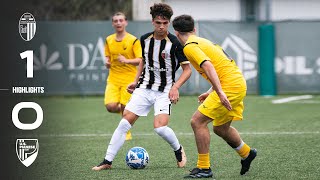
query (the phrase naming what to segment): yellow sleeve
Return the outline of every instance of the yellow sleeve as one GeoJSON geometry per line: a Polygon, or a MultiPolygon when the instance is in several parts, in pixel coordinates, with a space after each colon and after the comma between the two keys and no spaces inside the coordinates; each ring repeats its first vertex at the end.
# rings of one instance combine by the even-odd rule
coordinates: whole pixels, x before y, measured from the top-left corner
{"type": "Polygon", "coordinates": [[[200,47],[195,44],[191,43],[193,44],[189,44],[185,46],[183,50],[184,50],[184,53],[189,61],[192,61],[197,62],[195,63],[199,65],[199,68],[203,62],[207,60],[211,61],[210,60],[210,59],[200,48],[200,47]]]}
{"type": "Polygon", "coordinates": [[[108,45],[108,41],[106,37],[105,46],[105,56],[111,57],[110,56],[110,51],[108,45]]]}
{"type": "Polygon", "coordinates": [[[140,39],[136,39],[133,44],[133,53],[134,51],[135,58],[142,58],[142,49],[141,44],[139,40],[140,39]]]}

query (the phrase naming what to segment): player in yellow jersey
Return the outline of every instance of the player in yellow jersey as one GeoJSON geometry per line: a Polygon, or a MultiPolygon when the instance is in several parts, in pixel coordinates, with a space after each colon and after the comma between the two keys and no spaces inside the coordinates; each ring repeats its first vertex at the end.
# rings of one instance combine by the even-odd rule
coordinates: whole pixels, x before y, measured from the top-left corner
{"type": "Polygon", "coordinates": [[[231,124],[233,120],[242,120],[242,115],[244,107],[243,100],[246,95],[246,82],[240,70],[236,65],[233,59],[230,58],[219,45],[217,45],[206,39],[195,36],[194,21],[190,15],[182,15],[177,17],[173,21],[173,25],[177,38],[184,47],[183,51],[187,58],[194,67],[212,86],[209,90],[198,97],[198,101],[201,103],[197,110],[192,116],[191,123],[194,133],[198,151],[198,158],[197,167],[192,170],[185,178],[204,178],[213,176],[210,166],[210,158],[209,154],[210,140],[210,133],[207,124],[213,121],[213,131],[228,143],[231,147],[235,149],[241,158],[241,166],[240,174],[243,175],[249,170],[252,160],[256,157],[257,153],[256,149],[251,149],[241,138],[238,132],[231,124]]]}
{"type": "MultiPolygon", "coordinates": [[[[134,81],[137,70],[136,66],[138,66],[142,58],[142,53],[140,41],[134,36],[127,32],[126,31],[126,27],[128,23],[126,17],[123,13],[119,12],[114,14],[112,18],[112,25],[116,33],[111,35],[106,38],[105,49],[105,64],[109,71],[105,93],[104,103],[108,111],[114,113],[122,113],[125,107],[131,96],[126,89],[129,84],[134,81]]],[[[126,140],[133,139],[129,130],[126,136],[126,140]]]]}

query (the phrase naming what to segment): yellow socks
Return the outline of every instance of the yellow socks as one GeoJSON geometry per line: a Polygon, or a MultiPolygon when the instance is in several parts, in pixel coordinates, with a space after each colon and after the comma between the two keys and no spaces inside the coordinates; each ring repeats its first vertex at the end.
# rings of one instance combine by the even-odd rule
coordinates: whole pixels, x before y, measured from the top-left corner
{"type": "Polygon", "coordinates": [[[198,156],[197,167],[201,169],[206,169],[210,168],[210,158],[209,153],[205,154],[198,154],[198,156]]]}
{"type": "Polygon", "coordinates": [[[129,130],[126,135],[126,140],[131,140],[132,138],[132,136],[130,130],[129,130]]]}
{"type": "Polygon", "coordinates": [[[247,144],[242,141],[241,140],[241,144],[236,148],[234,148],[241,157],[243,159],[244,159],[248,156],[250,152],[250,148],[247,144]]]}
{"type": "MultiPolygon", "coordinates": [[[[210,158],[209,153],[205,154],[198,154],[198,156],[197,167],[201,169],[206,169],[210,168],[210,158]]],[[[250,152],[250,148],[247,144],[242,141],[240,145],[236,148],[234,148],[241,157],[243,159],[244,159],[248,156],[250,152]]]]}

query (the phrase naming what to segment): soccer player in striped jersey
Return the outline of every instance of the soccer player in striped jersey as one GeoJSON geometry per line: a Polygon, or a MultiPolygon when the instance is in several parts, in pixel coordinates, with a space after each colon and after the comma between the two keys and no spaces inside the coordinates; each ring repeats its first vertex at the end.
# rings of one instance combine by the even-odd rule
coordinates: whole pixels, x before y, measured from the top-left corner
{"type": "Polygon", "coordinates": [[[256,149],[251,149],[241,138],[238,132],[231,124],[233,120],[242,120],[242,115],[244,107],[243,100],[245,98],[247,89],[246,82],[240,70],[235,63],[235,61],[228,56],[220,46],[206,39],[195,36],[194,21],[190,15],[182,15],[177,17],[173,21],[173,25],[177,38],[184,47],[184,53],[190,62],[194,67],[212,86],[208,91],[200,95],[198,99],[201,104],[196,112],[192,115],[191,125],[193,129],[198,151],[198,158],[197,167],[192,170],[185,178],[205,178],[213,176],[210,166],[210,157],[209,153],[210,141],[210,134],[207,125],[213,121],[213,131],[225,141],[238,153],[241,158],[241,166],[240,174],[243,175],[249,170],[252,160],[256,157],[257,153],[256,149]]]}
{"type": "MultiPolygon", "coordinates": [[[[118,12],[113,15],[112,20],[112,25],[115,30],[114,34],[110,35],[106,38],[105,49],[105,66],[109,69],[109,73],[105,90],[105,94],[104,103],[108,111],[112,113],[121,113],[122,115],[125,106],[128,102],[131,96],[126,89],[129,83],[133,82],[137,72],[137,68],[142,58],[141,46],[140,42],[137,38],[126,31],[126,27],[128,23],[125,14],[118,12]]],[[[126,140],[132,139],[131,131],[128,131],[126,135],[126,140]]]]}
{"type": "Polygon", "coordinates": [[[191,74],[191,68],[188,61],[184,55],[182,47],[176,37],[168,32],[168,28],[170,23],[170,19],[173,14],[171,7],[167,4],[159,3],[150,7],[150,13],[152,16],[152,23],[154,27],[154,31],[146,34],[141,37],[142,52],[143,60],[139,65],[138,71],[134,82],[128,86],[128,91],[133,94],[123,113],[123,118],[114,132],[107,149],[106,155],[103,161],[99,165],[92,168],[94,170],[110,169],[115,156],[124,143],[126,133],[140,116],[147,116],[152,106],[154,107],[154,131],[166,141],[170,145],[174,152],[178,167],[184,167],[186,163],[186,156],[184,150],[172,129],[167,126],[169,121],[169,116],[171,112],[171,103],[177,103],[179,99],[179,93],[178,89],[187,81],[191,74]],[[175,71],[181,66],[183,71],[177,81],[175,81],[175,71]]]}

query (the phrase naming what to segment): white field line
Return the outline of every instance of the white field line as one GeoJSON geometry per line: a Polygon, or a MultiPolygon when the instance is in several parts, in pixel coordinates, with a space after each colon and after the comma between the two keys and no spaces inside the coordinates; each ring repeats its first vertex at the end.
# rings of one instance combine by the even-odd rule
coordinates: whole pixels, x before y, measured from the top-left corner
{"type": "Polygon", "coordinates": [[[272,100],[273,105],[274,104],[278,104],[285,103],[298,100],[309,99],[313,98],[313,96],[311,95],[304,95],[300,96],[294,96],[280,99],[274,100],[272,100]]]}
{"type": "Polygon", "coordinates": [[[302,100],[300,101],[296,101],[290,103],[297,104],[320,104],[320,101],[310,100],[302,100]]]}
{"type": "MultiPolygon", "coordinates": [[[[41,134],[39,135],[27,135],[23,137],[110,137],[113,135],[111,134],[41,134]]],[[[312,131],[308,132],[304,131],[300,132],[298,131],[294,131],[292,132],[243,132],[239,134],[244,135],[296,135],[315,134],[320,134],[320,131],[312,131]]],[[[158,136],[154,133],[134,133],[134,136],[158,136]]],[[[176,133],[177,135],[182,136],[193,136],[193,133],[176,133]]],[[[20,134],[19,136],[21,136],[20,134]]]]}

